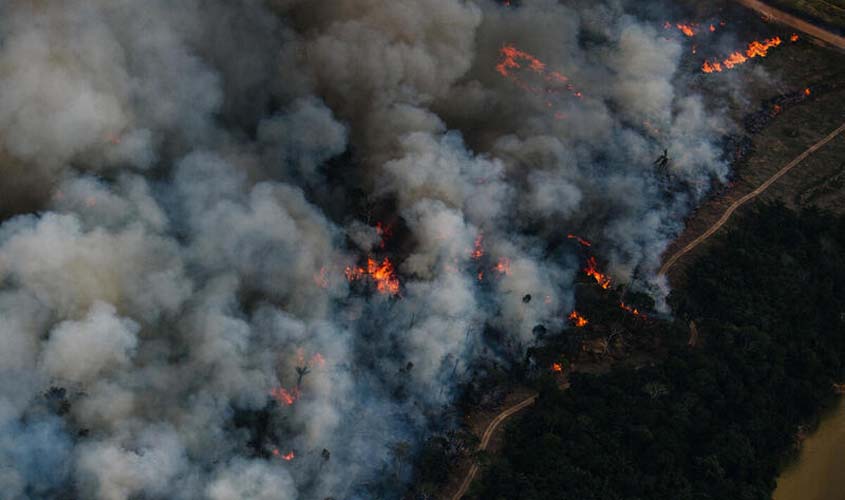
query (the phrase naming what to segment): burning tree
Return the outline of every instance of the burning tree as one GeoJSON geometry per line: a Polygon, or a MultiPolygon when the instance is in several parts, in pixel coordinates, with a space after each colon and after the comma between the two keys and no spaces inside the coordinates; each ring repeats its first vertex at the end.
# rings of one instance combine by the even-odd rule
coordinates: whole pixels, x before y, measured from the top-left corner
{"type": "Polygon", "coordinates": [[[347,267],[345,271],[346,276],[349,281],[355,281],[360,280],[366,277],[370,279],[376,284],[376,288],[379,293],[387,295],[398,295],[400,291],[400,283],[398,278],[395,273],[393,265],[386,256],[380,264],[374,258],[367,258],[367,267],[347,267]]]}
{"type": "Polygon", "coordinates": [[[611,279],[607,275],[602,273],[598,271],[597,266],[596,258],[592,256],[588,258],[586,267],[584,269],[584,273],[589,276],[593,278],[603,289],[609,289],[611,285],[611,279]]]}
{"type": "MultiPolygon", "coordinates": [[[[706,73],[721,72],[728,69],[731,69],[746,62],[750,59],[757,57],[766,57],[769,50],[782,44],[782,39],[777,36],[759,41],[756,40],[749,43],[747,48],[743,51],[735,51],[725,58],[720,60],[716,58],[704,62],[701,67],[702,72],[706,73]]],[[[797,41],[797,37],[791,41],[797,41]]]]}
{"type": "Polygon", "coordinates": [[[576,327],[580,328],[585,326],[590,322],[577,311],[573,310],[568,316],[568,317],[576,327]]]}

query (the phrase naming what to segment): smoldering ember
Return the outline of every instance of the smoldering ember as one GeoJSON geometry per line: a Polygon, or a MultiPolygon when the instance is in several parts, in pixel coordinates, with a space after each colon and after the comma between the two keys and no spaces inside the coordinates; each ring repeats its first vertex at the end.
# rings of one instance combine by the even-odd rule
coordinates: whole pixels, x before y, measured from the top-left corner
{"type": "MultiPolygon", "coordinates": [[[[448,498],[476,476],[482,427],[520,395],[533,398],[501,419],[534,402],[530,380],[556,380],[561,391],[568,388],[574,363],[601,364],[642,325],[698,319],[675,310],[664,262],[699,205],[732,189],[736,166],[754,152],[753,139],[789,106],[799,106],[839,87],[790,87],[761,62],[790,57],[806,36],[789,26],[766,24],[734,2],[676,2],[662,0],[7,0],[0,3],[0,498],[69,500],[402,499],[448,498]],[[442,439],[454,452],[435,483],[421,471],[433,438],[442,439]],[[763,103],[756,88],[774,89],[763,103]]],[[[691,347],[709,330],[692,322],[691,347]]]]}

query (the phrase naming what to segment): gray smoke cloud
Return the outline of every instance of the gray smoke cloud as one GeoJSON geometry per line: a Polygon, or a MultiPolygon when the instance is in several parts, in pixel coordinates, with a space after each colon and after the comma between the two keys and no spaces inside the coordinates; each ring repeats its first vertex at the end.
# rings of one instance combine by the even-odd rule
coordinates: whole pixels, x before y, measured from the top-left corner
{"type": "Polygon", "coordinates": [[[12,214],[0,224],[0,484],[4,498],[181,499],[397,498],[412,474],[407,462],[426,432],[455,425],[446,411],[479,362],[511,363],[536,341],[536,325],[560,332],[574,300],[572,285],[581,266],[577,249],[559,242],[571,231],[592,239],[614,280],[653,290],[660,254],[680,229],[682,218],[714,181],[727,175],[717,142],[730,124],[706,108],[680,67],[684,52],[639,2],[526,1],[510,9],[488,0],[237,0],[115,0],[9,1],[0,5],[0,213],[12,214]],[[506,45],[529,53],[566,78],[573,88],[532,71],[527,59],[507,78],[495,69],[506,45]],[[379,292],[371,278],[347,279],[369,259],[379,266],[388,257],[401,284],[396,294],[379,292]],[[666,175],[651,164],[665,147],[673,158],[666,175]],[[497,331],[497,342],[485,341],[484,331],[497,331]]]}

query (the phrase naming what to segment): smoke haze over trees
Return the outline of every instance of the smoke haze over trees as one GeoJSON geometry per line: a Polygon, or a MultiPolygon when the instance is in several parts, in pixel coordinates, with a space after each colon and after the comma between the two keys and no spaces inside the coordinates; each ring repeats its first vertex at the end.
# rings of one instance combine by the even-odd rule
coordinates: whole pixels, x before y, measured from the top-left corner
{"type": "Polygon", "coordinates": [[[526,1],[512,9],[487,0],[182,0],[68,0],[57,2],[6,1],[0,7],[0,398],[0,489],[4,498],[179,499],[271,499],[396,497],[396,489],[381,489],[384,476],[407,482],[412,469],[399,464],[432,428],[451,427],[444,412],[473,367],[519,359],[534,341],[538,325],[555,332],[566,327],[580,255],[565,234],[577,232],[592,241],[608,274],[660,296],[663,292],[652,273],[687,212],[728,169],[716,144],[732,126],[690,88],[691,75],[680,71],[681,41],[663,32],[655,3],[635,1],[572,2],[526,1]],[[533,54],[584,94],[579,96],[522,66],[515,81],[495,69],[507,44],[533,54]],[[667,147],[672,155],[669,174],[657,172],[652,163],[667,147]]]}
{"type": "Polygon", "coordinates": [[[563,394],[553,383],[545,385],[535,408],[512,426],[501,458],[493,461],[476,493],[479,499],[547,499],[564,500],[670,498],[676,499],[723,498],[770,500],[777,475],[794,452],[799,425],[813,424],[824,407],[836,401],[831,386],[845,378],[845,327],[842,289],[845,284],[845,218],[812,210],[796,214],[779,205],[769,205],[747,215],[688,269],[688,285],[669,297],[680,317],[677,324],[663,324],[663,333],[670,342],[669,355],[652,366],[615,370],[607,376],[574,375],[572,388],[563,394]],[[688,331],[682,318],[695,318],[702,336],[696,349],[687,347],[688,331]]]}

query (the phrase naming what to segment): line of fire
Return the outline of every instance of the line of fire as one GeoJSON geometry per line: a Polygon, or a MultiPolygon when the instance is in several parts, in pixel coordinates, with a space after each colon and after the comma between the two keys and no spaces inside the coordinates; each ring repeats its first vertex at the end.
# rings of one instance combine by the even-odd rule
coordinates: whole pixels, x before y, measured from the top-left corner
{"type": "MultiPolygon", "coordinates": [[[[803,143],[798,162],[827,143],[810,141],[845,88],[845,73],[813,53],[823,41],[800,25],[763,20],[739,3],[533,0],[254,0],[1,2],[0,166],[0,366],[7,382],[0,394],[0,464],[0,498],[233,498],[408,499],[422,462],[436,462],[423,499],[440,498],[432,491],[484,462],[475,432],[519,398],[536,400],[535,412],[555,397],[574,400],[586,387],[580,381],[621,366],[639,370],[677,350],[697,356],[714,344],[709,317],[680,295],[700,244],[737,209],[774,181],[786,184],[791,166],[769,178],[765,171],[803,143]]],[[[844,163],[829,177],[815,171],[788,204],[834,197],[845,183],[844,163]]]]}
{"type": "MultiPolygon", "coordinates": [[[[604,263],[595,253],[601,246],[577,234],[567,233],[557,243],[570,242],[580,250],[579,276],[576,280],[575,308],[560,311],[552,322],[559,331],[552,333],[545,324],[535,325],[533,332],[543,344],[541,349],[529,348],[528,355],[534,370],[551,374],[562,387],[568,385],[568,375],[577,370],[605,370],[613,363],[630,357],[633,352],[660,349],[654,338],[644,334],[652,325],[652,316],[657,316],[654,300],[646,293],[629,290],[627,284],[618,283],[603,268],[604,263]]],[[[391,300],[402,300],[401,248],[394,236],[398,233],[403,238],[409,234],[401,219],[393,215],[391,223],[377,221],[371,228],[378,240],[370,253],[344,265],[324,266],[313,277],[315,284],[324,290],[333,286],[333,280],[344,280],[354,294],[391,300]]],[[[589,95],[562,68],[552,68],[540,58],[510,42],[504,42],[499,49],[499,58],[493,70],[520,90],[541,100],[545,108],[558,120],[567,120],[566,105],[569,100],[590,99],[589,95]]],[[[279,379],[291,383],[270,388],[266,395],[282,416],[309,398],[306,381],[312,372],[330,369],[338,360],[326,360],[320,352],[307,353],[301,347],[292,352],[294,373],[279,374],[279,379]]],[[[465,257],[443,265],[451,272],[471,274],[479,287],[489,287],[512,274],[511,257],[494,253],[485,248],[484,231],[479,231],[465,257]]],[[[705,75],[732,70],[757,58],[764,58],[786,42],[795,43],[801,39],[797,33],[747,41],[743,48],[722,54],[714,47],[710,56],[702,57],[698,70],[705,75]]],[[[267,459],[293,463],[299,456],[296,450],[286,445],[273,425],[283,429],[284,425],[263,421],[278,415],[262,412],[243,412],[236,417],[237,426],[262,428],[261,435],[250,442],[267,459]]],[[[708,46],[717,47],[716,38],[727,23],[722,19],[704,22],[666,21],[661,28],[687,42],[693,55],[703,54],[708,46]]],[[[783,111],[785,106],[806,100],[814,94],[810,86],[791,93],[784,94],[764,105],[756,114],[758,122],[766,122],[783,111]]],[[[665,170],[671,160],[668,149],[653,164],[665,170]]],[[[694,346],[698,336],[695,323],[690,321],[690,345],[694,346]]],[[[528,308],[535,297],[527,289],[521,301],[528,308]]],[[[323,448],[319,459],[328,463],[332,451],[323,448]]],[[[641,124],[655,135],[661,135],[647,120],[641,124]]],[[[110,136],[106,139],[113,144],[121,144],[120,136],[110,136]]],[[[88,200],[89,207],[96,206],[96,200],[88,200]]],[[[542,297],[546,303],[550,303],[550,297],[542,297]]],[[[411,371],[411,363],[404,370],[411,371]]]]}
{"type": "MultiPolygon", "coordinates": [[[[576,308],[559,312],[553,323],[564,335],[552,335],[550,326],[539,324],[534,327],[535,336],[547,342],[542,349],[528,349],[535,370],[548,371],[563,384],[567,384],[567,375],[579,366],[602,366],[627,357],[634,351],[655,348],[653,338],[640,334],[649,329],[655,303],[648,294],[629,290],[626,284],[618,284],[603,268],[603,263],[596,253],[600,246],[577,234],[569,233],[561,236],[559,244],[571,243],[580,250],[579,278],[576,282],[576,308]]],[[[370,254],[361,256],[358,261],[332,267],[325,266],[312,278],[320,288],[329,288],[335,280],[344,280],[353,292],[365,296],[380,296],[385,300],[402,300],[401,245],[397,242],[409,234],[401,219],[394,216],[390,222],[376,222],[371,229],[378,239],[370,254]]],[[[566,120],[566,100],[590,99],[561,68],[550,68],[543,60],[507,41],[501,46],[495,72],[523,91],[540,99],[557,120],[566,120]]],[[[511,256],[495,254],[485,247],[485,233],[479,231],[465,257],[443,264],[449,272],[471,274],[479,287],[489,287],[512,274],[511,256]]],[[[291,380],[290,385],[271,388],[267,395],[283,411],[292,411],[302,398],[308,398],[304,382],[311,371],[328,369],[332,362],[318,353],[305,354],[301,349],[295,352],[295,373],[280,375],[280,380],[291,380]]],[[[800,39],[796,33],[748,41],[746,48],[720,56],[715,54],[700,61],[700,71],[705,74],[719,73],[768,55],[786,40],[794,44],[800,39]]],[[[663,28],[690,41],[693,55],[702,52],[702,45],[712,41],[726,25],[725,21],[715,20],[711,22],[665,22],[663,28]]],[[[765,121],[782,112],[784,106],[812,97],[812,89],[808,87],[795,92],[793,96],[762,106],[759,119],[765,121]]],[[[283,443],[272,435],[263,441],[278,444],[264,451],[268,457],[285,461],[296,460],[296,450],[285,448],[283,443]]],[[[671,160],[668,149],[653,163],[664,170],[671,160]]],[[[525,290],[521,301],[528,308],[534,299],[530,290],[525,290]]],[[[330,451],[323,449],[322,460],[329,460],[330,451]]],[[[550,297],[542,297],[546,303],[550,303],[550,297]]],[[[642,126],[651,129],[646,121],[642,126]]],[[[694,322],[690,331],[695,332],[694,322]]]]}

